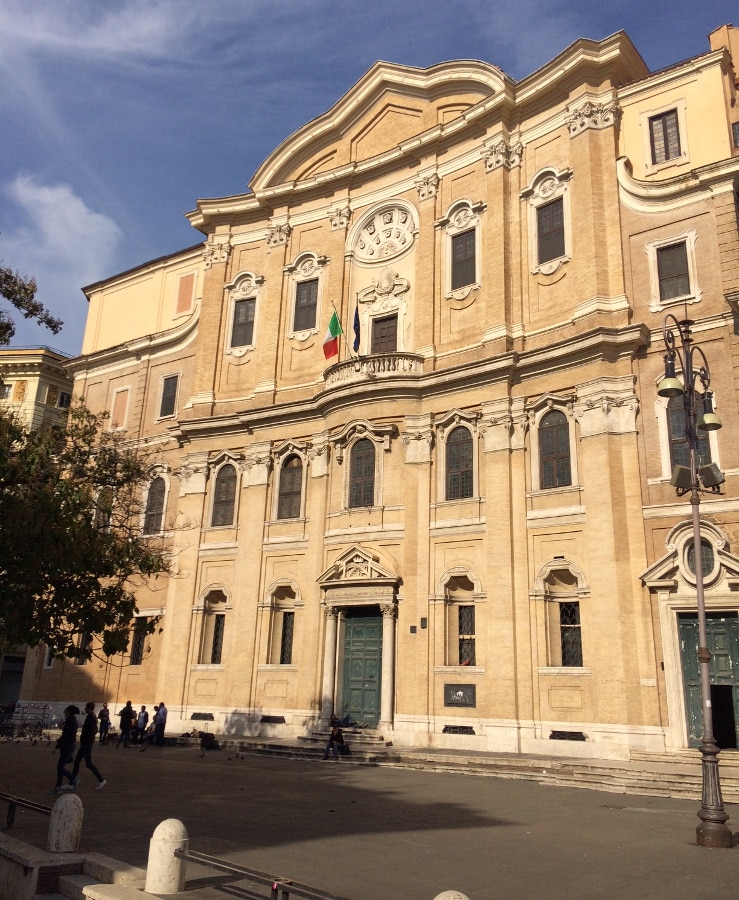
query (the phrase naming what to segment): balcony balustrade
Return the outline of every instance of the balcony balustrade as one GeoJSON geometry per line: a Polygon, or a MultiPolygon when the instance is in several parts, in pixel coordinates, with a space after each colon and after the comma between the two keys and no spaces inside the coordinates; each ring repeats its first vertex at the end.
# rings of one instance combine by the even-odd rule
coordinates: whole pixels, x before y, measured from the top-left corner
{"type": "Polygon", "coordinates": [[[376,379],[393,378],[418,375],[423,373],[423,357],[416,354],[395,352],[375,354],[348,360],[334,364],[324,371],[324,377],[327,389],[354,383],[360,383],[376,379]]]}

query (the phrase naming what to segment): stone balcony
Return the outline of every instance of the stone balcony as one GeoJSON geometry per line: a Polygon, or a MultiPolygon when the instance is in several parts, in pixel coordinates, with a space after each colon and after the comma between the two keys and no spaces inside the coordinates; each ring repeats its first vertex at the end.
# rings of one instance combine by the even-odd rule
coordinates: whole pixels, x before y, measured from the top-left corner
{"type": "Polygon", "coordinates": [[[416,354],[395,352],[375,354],[364,357],[359,357],[334,364],[324,371],[324,378],[327,390],[348,384],[365,382],[377,379],[385,379],[416,376],[423,373],[423,357],[416,354]]]}

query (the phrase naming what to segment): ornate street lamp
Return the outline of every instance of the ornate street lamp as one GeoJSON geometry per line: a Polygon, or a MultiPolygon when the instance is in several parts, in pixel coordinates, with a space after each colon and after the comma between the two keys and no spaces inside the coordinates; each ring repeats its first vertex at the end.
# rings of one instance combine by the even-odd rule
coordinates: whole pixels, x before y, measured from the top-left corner
{"type": "Polygon", "coordinates": [[[706,490],[718,493],[725,478],[715,464],[697,466],[698,432],[721,429],[721,423],[713,408],[713,395],[710,389],[710,372],[708,362],[701,348],[693,344],[690,332],[691,320],[678,321],[673,315],[666,315],[663,327],[663,336],[666,349],[664,378],[658,384],[658,394],[665,398],[683,397],[685,416],[685,434],[689,450],[689,467],[675,465],[671,481],[680,497],[689,492],[692,510],[694,571],[696,583],[699,641],[698,654],[700,678],[703,732],[700,745],[702,768],[702,803],[698,815],[701,821],[696,830],[697,844],[712,847],[732,847],[732,832],[726,824],[729,817],[724,809],[720,786],[718,763],[719,750],[714,739],[710,685],[710,652],[708,648],[704,592],[700,522],[700,492],[706,490]],[[703,401],[703,413],[697,417],[697,398],[700,394],[703,401]],[[675,364],[676,358],[682,370],[683,382],[676,375],[675,364]],[[701,383],[703,392],[696,391],[696,381],[701,383]],[[676,333],[681,346],[676,345],[676,333]]]}

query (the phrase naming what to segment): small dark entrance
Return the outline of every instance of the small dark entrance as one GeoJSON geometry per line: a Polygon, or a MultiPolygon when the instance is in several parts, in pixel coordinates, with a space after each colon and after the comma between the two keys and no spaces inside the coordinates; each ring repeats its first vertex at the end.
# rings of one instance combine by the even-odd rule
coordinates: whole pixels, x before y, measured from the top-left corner
{"type": "Polygon", "coordinates": [[[370,727],[376,727],[379,721],[382,647],[382,619],[379,612],[365,607],[360,609],[347,611],[344,620],[344,641],[342,703],[341,716],[350,714],[354,720],[363,722],[370,727]]]}
{"type": "MultiPolygon", "coordinates": [[[[707,638],[708,647],[711,653],[710,678],[714,736],[719,749],[736,749],[739,745],[737,726],[739,722],[739,618],[735,612],[727,613],[710,613],[706,615],[707,638]]],[[[697,614],[679,614],[678,621],[690,746],[697,747],[702,736],[702,712],[699,665],[697,657],[698,639],[698,629],[697,614]]]]}

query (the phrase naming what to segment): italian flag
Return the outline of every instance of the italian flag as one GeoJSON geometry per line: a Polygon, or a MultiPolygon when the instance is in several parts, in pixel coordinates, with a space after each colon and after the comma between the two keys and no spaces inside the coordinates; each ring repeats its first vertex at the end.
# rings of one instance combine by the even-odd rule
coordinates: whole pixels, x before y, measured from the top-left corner
{"type": "Polygon", "coordinates": [[[325,358],[328,359],[339,354],[339,337],[343,332],[338,316],[335,310],[334,310],[328,326],[326,334],[323,343],[323,350],[325,358]]]}

